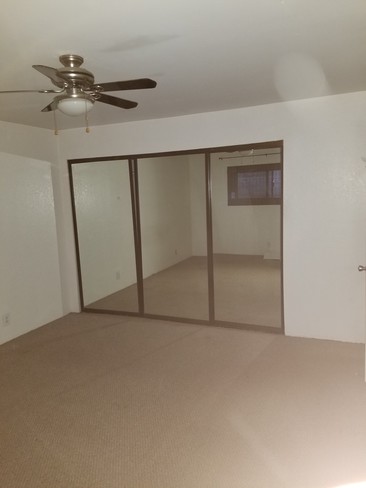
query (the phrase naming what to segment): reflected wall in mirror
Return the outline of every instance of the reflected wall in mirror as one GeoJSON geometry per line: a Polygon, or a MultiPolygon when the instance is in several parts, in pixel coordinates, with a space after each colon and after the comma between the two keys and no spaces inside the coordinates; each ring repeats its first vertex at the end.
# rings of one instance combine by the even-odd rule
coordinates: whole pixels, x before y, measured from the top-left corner
{"type": "Polygon", "coordinates": [[[136,270],[129,169],[128,161],[100,161],[74,164],[71,165],[75,212],[79,253],[79,262],[83,305],[87,308],[105,310],[138,312],[138,299],[136,283],[136,270]]]}
{"type": "Polygon", "coordinates": [[[215,319],[219,321],[282,328],[281,243],[282,163],[282,147],[269,148],[211,154],[213,255],[215,302],[215,319]]]}
{"type": "Polygon", "coordinates": [[[208,320],[208,294],[206,230],[205,219],[206,212],[205,191],[205,155],[180,155],[138,159],[138,169],[143,275],[145,313],[150,314],[204,320],[208,320]],[[204,226],[200,226],[203,219],[204,226]]]}

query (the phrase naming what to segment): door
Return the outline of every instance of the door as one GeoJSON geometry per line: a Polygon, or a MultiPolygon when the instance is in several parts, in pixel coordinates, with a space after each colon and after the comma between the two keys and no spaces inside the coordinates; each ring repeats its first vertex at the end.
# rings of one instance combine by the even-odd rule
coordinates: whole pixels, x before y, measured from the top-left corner
{"type": "Polygon", "coordinates": [[[205,208],[204,194],[205,190],[205,155],[170,155],[151,158],[138,158],[139,209],[140,213],[144,304],[144,311],[146,315],[197,320],[208,320],[207,247],[206,243],[205,208]]]}
{"type": "Polygon", "coordinates": [[[94,310],[98,310],[138,312],[138,299],[131,197],[128,161],[103,161],[82,163],[73,165],[72,172],[73,205],[78,249],[78,264],[82,307],[94,310]]]}
{"type": "Polygon", "coordinates": [[[258,327],[268,327],[279,330],[283,328],[282,311],[282,257],[281,253],[282,181],[282,154],[281,147],[269,147],[227,152],[219,152],[211,154],[212,196],[213,271],[214,278],[215,320],[222,323],[243,324],[258,327]]]}

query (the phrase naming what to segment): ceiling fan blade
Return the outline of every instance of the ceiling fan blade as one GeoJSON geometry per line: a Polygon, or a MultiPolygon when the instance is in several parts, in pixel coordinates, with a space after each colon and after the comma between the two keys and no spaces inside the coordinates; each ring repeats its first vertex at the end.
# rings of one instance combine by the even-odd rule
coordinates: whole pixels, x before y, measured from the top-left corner
{"type": "Polygon", "coordinates": [[[98,98],[96,98],[96,101],[112,105],[120,108],[129,109],[136,107],[139,103],[119,98],[104,94],[100,94],[98,98]]]}
{"type": "Polygon", "coordinates": [[[55,98],[52,102],[41,110],[41,112],[47,112],[56,110],[58,105],[58,100],[55,98]]]}
{"type": "Polygon", "coordinates": [[[65,90],[59,90],[61,91],[55,90],[8,90],[6,91],[0,91],[0,93],[60,93],[64,91],[65,90]]]}
{"type": "Polygon", "coordinates": [[[141,78],[143,79],[130,80],[113,82],[101,83],[93,85],[90,89],[93,90],[93,88],[97,89],[97,87],[101,87],[103,91],[115,91],[130,90],[143,89],[154,88],[157,84],[155,81],[147,78],[141,78]]]}
{"type": "Polygon", "coordinates": [[[57,75],[57,70],[54,68],[42,65],[33,65],[32,67],[44,75],[51,79],[51,80],[56,86],[60,87],[64,87],[65,83],[64,80],[57,75]]]}

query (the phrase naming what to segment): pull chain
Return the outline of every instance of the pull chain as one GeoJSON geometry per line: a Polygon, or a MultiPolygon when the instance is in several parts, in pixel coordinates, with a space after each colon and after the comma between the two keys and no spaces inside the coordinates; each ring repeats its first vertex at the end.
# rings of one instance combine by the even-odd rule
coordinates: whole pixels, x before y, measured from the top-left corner
{"type": "Polygon", "coordinates": [[[87,103],[86,99],[85,98],[85,122],[86,126],[85,131],[86,133],[90,133],[89,123],[88,118],[87,103]]]}

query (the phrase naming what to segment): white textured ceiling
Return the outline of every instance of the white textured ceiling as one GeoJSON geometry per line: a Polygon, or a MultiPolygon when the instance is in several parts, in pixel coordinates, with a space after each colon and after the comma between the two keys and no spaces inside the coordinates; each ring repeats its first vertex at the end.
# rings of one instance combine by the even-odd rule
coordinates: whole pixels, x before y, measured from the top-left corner
{"type": "MultiPolygon", "coordinates": [[[[31,67],[34,63],[60,68],[58,56],[67,53],[79,54],[85,58],[84,67],[94,73],[96,83],[148,77],[158,81],[156,89],[111,93],[140,103],[136,109],[124,110],[97,102],[89,116],[91,126],[251,106],[287,100],[366,90],[366,0],[108,0],[65,0],[58,2],[47,0],[3,0],[1,4],[0,25],[0,90],[55,88],[49,80],[31,67]]],[[[53,114],[39,112],[53,97],[48,94],[0,94],[0,120],[53,129],[53,114]]],[[[56,111],[59,128],[84,126],[83,117],[68,117],[56,111]]]]}

